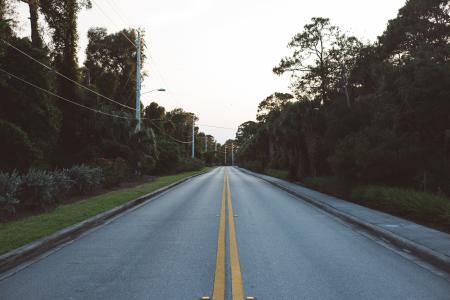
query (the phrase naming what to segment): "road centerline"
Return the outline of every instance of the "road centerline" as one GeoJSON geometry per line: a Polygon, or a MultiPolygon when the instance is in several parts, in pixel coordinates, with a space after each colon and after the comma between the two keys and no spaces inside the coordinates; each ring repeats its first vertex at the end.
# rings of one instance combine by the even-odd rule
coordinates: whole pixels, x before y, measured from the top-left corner
{"type": "Polygon", "coordinates": [[[221,201],[220,217],[218,234],[217,249],[216,265],[214,282],[213,295],[213,300],[223,300],[225,297],[225,238],[226,216],[226,207],[225,205],[227,188],[226,190],[226,176],[224,176],[223,188],[222,192],[221,201]]]}
{"type": "Polygon", "coordinates": [[[240,266],[239,256],[237,244],[235,226],[234,219],[234,215],[232,205],[232,199],[228,176],[228,172],[225,172],[226,186],[227,192],[228,212],[229,240],[229,244],[231,272],[232,294],[232,300],[240,300],[244,299],[244,290],[242,276],[240,266]]]}

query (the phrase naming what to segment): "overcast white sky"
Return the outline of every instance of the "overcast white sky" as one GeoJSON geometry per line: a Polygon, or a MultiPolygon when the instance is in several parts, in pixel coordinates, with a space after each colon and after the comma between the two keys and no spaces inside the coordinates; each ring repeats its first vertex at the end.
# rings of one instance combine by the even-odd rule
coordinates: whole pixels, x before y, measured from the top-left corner
{"type": "MultiPolygon", "coordinates": [[[[93,9],[81,12],[79,20],[80,48],[80,65],[84,58],[84,49],[87,43],[86,32],[91,27],[106,27],[111,33],[125,27],[140,27],[146,30],[146,39],[151,56],[145,66],[150,76],[145,79],[143,91],[161,87],[168,89],[167,93],[155,93],[144,95],[142,101],[146,104],[155,101],[169,110],[178,107],[194,112],[200,117],[199,124],[203,124],[236,128],[240,124],[248,120],[254,120],[258,103],[266,97],[276,91],[288,91],[289,77],[277,77],[271,71],[281,58],[290,53],[286,46],[294,34],[302,30],[303,26],[314,16],[329,17],[334,24],[366,41],[372,41],[383,32],[389,19],[393,19],[406,0],[313,0],[141,0],[93,0],[93,9]]],[[[234,137],[235,131],[210,128],[200,126],[201,130],[213,135],[221,142],[234,137]]]]}

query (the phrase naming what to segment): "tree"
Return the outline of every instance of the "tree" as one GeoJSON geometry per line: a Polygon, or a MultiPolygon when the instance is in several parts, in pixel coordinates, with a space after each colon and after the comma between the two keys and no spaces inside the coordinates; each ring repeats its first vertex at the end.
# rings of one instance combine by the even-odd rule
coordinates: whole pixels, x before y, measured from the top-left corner
{"type": "MultiPolygon", "coordinates": [[[[137,39],[135,30],[125,30],[112,34],[107,34],[106,28],[91,28],[88,32],[88,36],[89,42],[86,51],[86,60],[84,64],[86,69],[84,75],[87,83],[97,87],[100,93],[110,97],[115,96],[117,101],[134,108],[135,104],[136,68],[136,58],[137,52],[135,46],[128,41],[137,39]]],[[[143,53],[142,60],[143,65],[145,61],[145,56],[143,53]]],[[[143,47],[140,52],[145,53],[143,47]]]]}
{"type": "Polygon", "coordinates": [[[294,99],[294,98],[291,94],[283,93],[278,93],[278,92],[271,95],[264,100],[258,105],[257,116],[257,120],[261,122],[263,122],[267,119],[269,114],[282,109],[282,107],[288,103],[290,101],[294,99]]]}
{"type": "Polygon", "coordinates": [[[32,46],[36,48],[42,48],[43,44],[41,36],[39,31],[39,27],[38,23],[39,19],[39,14],[38,10],[39,6],[39,0],[18,0],[20,1],[28,4],[29,8],[30,18],[31,36],[32,46]]]}
{"type": "Polygon", "coordinates": [[[292,86],[298,99],[310,100],[309,101],[318,99],[321,103],[325,103],[329,102],[333,89],[339,85],[343,86],[348,96],[348,77],[353,65],[354,57],[361,45],[359,41],[354,37],[348,37],[342,33],[337,27],[331,25],[329,18],[313,18],[310,24],[305,25],[303,31],[294,36],[288,47],[294,49],[293,56],[282,59],[279,65],[273,69],[274,73],[280,75],[287,72],[292,74],[293,81],[292,86]]]}
{"type": "MultiPolygon", "coordinates": [[[[58,72],[76,81],[80,81],[79,70],[77,60],[77,46],[78,42],[77,21],[77,17],[80,10],[85,7],[90,8],[92,4],[87,0],[80,1],[74,0],[64,0],[60,1],[46,0],[40,0],[40,4],[41,10],[51,31],[52,41],[52,49],[51,56],[53,64],[58,72]]],[[[79,126],[83,121],[84,116],[80,109],[67,102],[59,102],[59,107],[63,115],[62,131],[61,138],[59,142],[59,163],[63,164],[72,163],[74,158],[81,149],[83,135],[83,131],[79,126]]],[[[56,90],[58,95],[73,100],[82,98],[77,86],[63,77],[56,77],[56,90]]]]}

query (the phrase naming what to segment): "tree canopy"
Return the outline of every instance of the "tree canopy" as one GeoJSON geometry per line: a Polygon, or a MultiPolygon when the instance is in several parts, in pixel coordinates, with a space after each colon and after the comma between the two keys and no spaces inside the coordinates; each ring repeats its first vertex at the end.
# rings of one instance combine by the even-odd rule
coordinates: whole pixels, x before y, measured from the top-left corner
{"type": "Polygon", "coordinates": [[[292,73],[291,87],[294,98],[285,103],[271,103],[272,96],[262,101],[258,110],[257,121],[242,124],[236,136],[239,142],[238,161],[243,165],[288,169],[292,179],[302,179],[313,176],[329,175],[356,182],[408,186],[440,193],[450,193],[450,147],[449,143],[450,117],[450,5],[448,1],[409,0],[374,44],[363,44],[355,38],[344,34],[326,18],[314,18],[296,35],[288,45],[293,51],[292,55],[283,59],[274,69],[275,74],[292,73]]]}

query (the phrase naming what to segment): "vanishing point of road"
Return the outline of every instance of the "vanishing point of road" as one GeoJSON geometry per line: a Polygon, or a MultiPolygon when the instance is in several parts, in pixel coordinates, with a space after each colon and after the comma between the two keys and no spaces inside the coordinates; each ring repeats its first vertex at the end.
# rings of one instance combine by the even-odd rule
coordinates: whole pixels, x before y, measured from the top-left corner
{"type": "Polygon", "coordinates": [[[249,295],[259,300],[308,299],[450,299],[450,285],[449,280],[427,268],[316,208],[265,182],[235,168],[221,167],[186,182],[99,227],[0,280],[0,299],[34,300],[73,299],[199,299],[204,295],[218,300],[225,299],[242,300],[249,295]]]}

